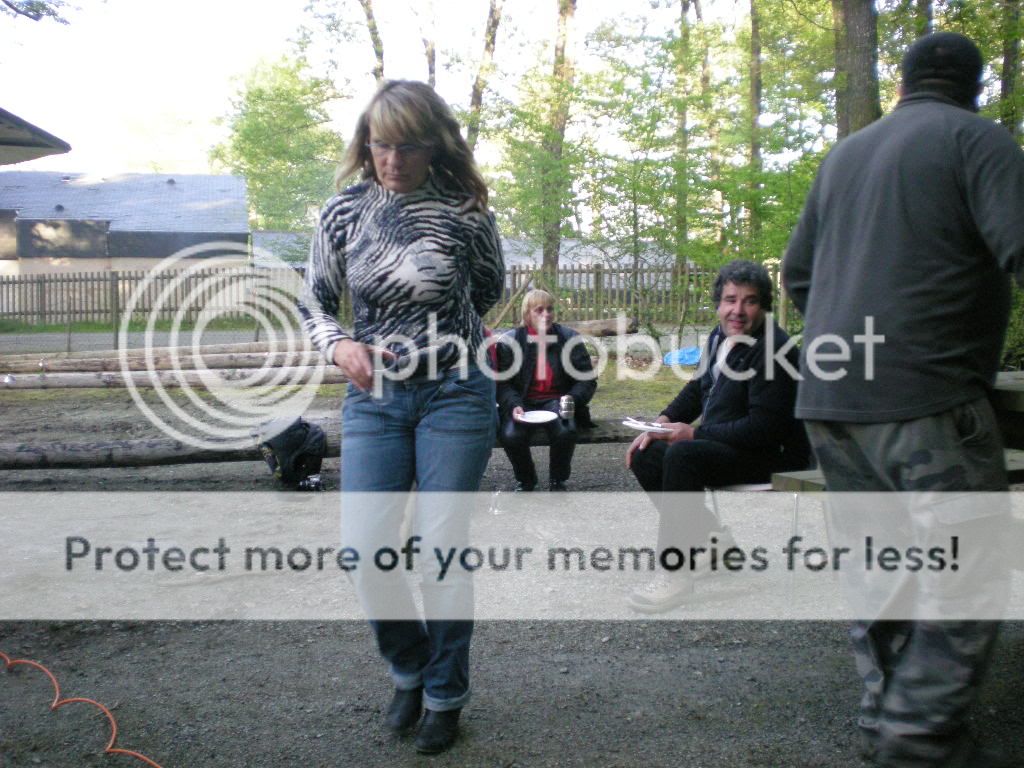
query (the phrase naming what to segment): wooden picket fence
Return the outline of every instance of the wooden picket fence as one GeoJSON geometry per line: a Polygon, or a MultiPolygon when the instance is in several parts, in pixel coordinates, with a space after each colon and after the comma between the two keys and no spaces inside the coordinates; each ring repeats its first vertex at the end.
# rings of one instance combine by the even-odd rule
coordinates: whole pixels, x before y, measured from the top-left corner
{"type": "MultiPolygon", "coordinates": [[[[301,282],[301,270],[246,267],[156,274],[144,270],[10,276],[0,277],[0,317],[36,325],[58,325],[84,322],[118,324],[134,296],[133,319],[181,320],[191,323],[201,319],[204,312],[211,316],[241,318],[262,314],[288,315],[301,282]]],[[[558,297],[557,315],[564,320],[587,320],[613,318],[620,314],[648,323],[707,323],[715,321],[711,292],[716,271],[686,267],[630,269],[573,265],[560,268],[553,278],[532,267],[514,266],[507,270],[504,297],[484,320],[492,322],[500,316],[503,328],[516,324],[519,318],[518,306],[525,286],[545,288],[558,297]]],[[[351,323],[351,308],[345,299],[338,313],[343,323],[351,323]]]]}

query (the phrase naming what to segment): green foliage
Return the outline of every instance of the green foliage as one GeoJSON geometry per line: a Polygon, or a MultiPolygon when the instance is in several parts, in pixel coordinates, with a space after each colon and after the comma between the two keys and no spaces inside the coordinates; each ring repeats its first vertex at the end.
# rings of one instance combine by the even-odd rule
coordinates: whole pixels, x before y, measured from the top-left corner
{"type": "Polygon", "coordinates": [[[21,17],[37,21],[47,18],[61,24],[69,24],[63,14],[64,9],[71,8],[78,11],[77,6],[71,6],[64,0],[5,0],[0,5],[0,14],[16,17],[21,17]]]}
{"type": "Polygon", "coordinates": [[[679,97],[674,80],[673,41],[650,34],[643,28],[623,31],[624,24],[607,24],[598,29],[589,42],[593,51],[600,56],[605,68],[581,78],[581,112],[599,135],[615,135],[617,142],[609,147],[591,147],[586,176],[577,185],[593,223],[587,239],[600,249],[609,265],[636,268],[672,259],[679,246],[671,218],[675,205],[674,175],[675,117],[679,97]]]}
{"type": "Polygon", "coordinates": [[[503,145],[503,157],[493,184],[495,208],[504,234],[540,244],[545,223],[555,220],[563,223],[562,236],[574,236],[573,222],[578,220],[573,182],[583,176],[586,157],[586,140],[571,141],[567,138],[563,144],[561,157],[556,157],[550,150],[554,137],[549,121],[552,105],[556,98],[574,99],[574,93],[560,94],[551,76],[543,74],[539,66],[526,75],[520,85],[518,103],[504,103],[504,120],[496,129],[503,145]]]}
{"type": "Polygon", "coordinates": [[[673,369],[667,366],[660,366],[656,374],[652,379],[643,381],[625,378],[619,379],[617,361],[611,359],[598,380],[598,394],[592,404],[592,415],[596,418],[609,418],[631,416],[647,416],[653,419],[678,393],[686,383],[673,369]]]}
{"type": "Polygon", "coordinates": [[[1001,366],[1003,370],[1019,370],[1024,369],[1024,290],[1015,286],[1009,325],[1003,351],[1001,366]]]}
{"type": "Polygon", "coordinates": [[[329,120],[325,105],[339,96],[328,81],[307,75],[304,60],[283,58],[276,63],[258,65],[247,79],[226,120],[230,128],[230,137],[211,151],[211,161],[247,179],[252,228],[275,230],[300,230],[308,227],[316,210],[332,192],[333,173],[345,145],[339,134],[326,127],[329,120]]]}

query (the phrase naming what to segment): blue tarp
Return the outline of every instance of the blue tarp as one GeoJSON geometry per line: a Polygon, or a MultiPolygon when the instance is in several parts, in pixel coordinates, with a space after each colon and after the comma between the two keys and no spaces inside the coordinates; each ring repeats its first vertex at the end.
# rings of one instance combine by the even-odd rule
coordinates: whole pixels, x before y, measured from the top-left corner
{"type": "Polygon", "coordinates": [[[664,365],[674,365],[697,366],[700,360],[700,347],[694,346],[668,352],[663,359],[664,365]]]}

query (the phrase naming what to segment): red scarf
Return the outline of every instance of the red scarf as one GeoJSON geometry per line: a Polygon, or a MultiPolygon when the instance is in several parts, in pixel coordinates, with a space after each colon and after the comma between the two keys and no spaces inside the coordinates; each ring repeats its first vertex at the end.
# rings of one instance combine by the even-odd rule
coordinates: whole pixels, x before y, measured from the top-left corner
{"type": "MultiPolygon", "coordinates": [[[[559,398],[562,393],[554,389],[554,372],[553,367],[547,363],[546,348],[537,343],[537,362],[535,366],[534,375],[526,395],[526,400],[543,401],[559,398]],[[543,359],[544,365],[540,365],[543,359]]],[[[537,336],[537,332],[531,327],[527,326],[528,336],[537,336]]]]}

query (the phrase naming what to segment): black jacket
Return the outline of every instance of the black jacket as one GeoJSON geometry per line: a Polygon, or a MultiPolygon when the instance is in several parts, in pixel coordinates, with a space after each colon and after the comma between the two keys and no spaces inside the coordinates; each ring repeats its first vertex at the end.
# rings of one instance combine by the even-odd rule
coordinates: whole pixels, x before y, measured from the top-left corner
{"type": "MultiPolygon", "coordinates": [[[[556,323],[549,329],[557,338],[557,343],[547,345],[546,355],[547,363],[554,372],[553,386],[559,393],[573,396],[575,403],[575,418],[577,426],[586,427],[592,426],[588,405],[596,390],[596,374],[593,369],[589,352],[581,341],[574,342],[569,357],[573,368],[582,374],[579,378],[575,378],[565,371],[561,362],[562,351],[570,339],[579,335],[573,330],[556,323]]],[[[508,418],[515,407],[522,406],[535,374],[537,353],[537,345],[528,341],[528,331],[523,325],[502,335],[496,345],[498,372],[506,372],[512,369],[515,362],[511,345],[516,344],[523,353],[522,364],[516,374],[507,380],[497,382],[497,399],[503,418],[508,418]]]]}
{"type": "MultiPolygon", "coordinates": [[[[730,370],[745,377],[749,371],[755,372],[748,378],[739,381],[724,371],[714,380],[711,370],[723,333],[717,327],[709,337],[699,375],[690,381],[661,413],[672,421],[690,423],[700,416],[702,421],[695,431],[695,438],[718,441],[739,449],[780,454],[780,465],[794,469],[806,468],[810,463],[810,449],[802,423],[793,416],[798,383],[789,375],[784,366],[769,354],[767,333],[772,333],[772,347],[776,353],[790,338],[778,325],[765,323],[754,336],[754,345],[736,344],[725,359],[730,370]],[[768,379],[768,368],[772,368],[773,380],[768,379]]],[[[784,357],[794,370],[798,370],[799,352],[793,346],[784,357]]]]}

